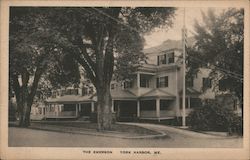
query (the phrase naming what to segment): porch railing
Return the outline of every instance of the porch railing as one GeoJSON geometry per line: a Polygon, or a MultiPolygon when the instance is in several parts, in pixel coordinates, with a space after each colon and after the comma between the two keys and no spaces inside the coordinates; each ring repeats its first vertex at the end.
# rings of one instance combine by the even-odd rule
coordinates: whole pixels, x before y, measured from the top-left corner
{"type": "Polygon", "coordinates": [[[76,111],[64,111],[62,112],[46,112],[45,116],[48,117],[69,117],[76,116],[76,111]]]}

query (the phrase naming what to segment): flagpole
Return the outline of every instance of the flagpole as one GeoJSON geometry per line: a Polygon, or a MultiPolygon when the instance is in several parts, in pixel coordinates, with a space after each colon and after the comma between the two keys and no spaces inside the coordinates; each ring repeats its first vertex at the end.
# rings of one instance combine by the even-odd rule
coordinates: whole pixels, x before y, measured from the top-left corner
{"type": "Polygon", "coordinates": [[[186,33],[185,18],[185,6],[184,8],[183,19],[183,23],[182,36],[183,36],[182,38],[183,42],[182,40],[183,46],[182,45],[183,49],[183,89],[181,90],[183,90],[182,94],[183,92],[182,99],[182,127],[186,127],[186,106],[185,108],[186,102],[186,85],[185,81],[186,69],[186,62],[185,64],[186,58],[186,46],[185,48],[186,43],[185,45],[186,41],[185,43],[186,39],[185,41],[186,36],[185,33],[186,35],[185,31],[186,33]]]}

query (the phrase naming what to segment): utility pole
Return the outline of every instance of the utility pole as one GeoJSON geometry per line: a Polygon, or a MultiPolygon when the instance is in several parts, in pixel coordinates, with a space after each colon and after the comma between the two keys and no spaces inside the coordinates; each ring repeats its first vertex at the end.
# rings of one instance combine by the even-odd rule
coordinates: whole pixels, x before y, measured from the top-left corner
{"type": "Polygon", "coordinates": [[[183,19],[183,23],[182,36],[183,58],[183,85],[182,94],[183,92],[182,99],[182,127],[186,127],[186,105],[185,107],[186,103],[186,83],[185,81],[186,77],[185,79],[186,73],[186,34],[185,17],[185,9],[184,7],[183,19]]]}

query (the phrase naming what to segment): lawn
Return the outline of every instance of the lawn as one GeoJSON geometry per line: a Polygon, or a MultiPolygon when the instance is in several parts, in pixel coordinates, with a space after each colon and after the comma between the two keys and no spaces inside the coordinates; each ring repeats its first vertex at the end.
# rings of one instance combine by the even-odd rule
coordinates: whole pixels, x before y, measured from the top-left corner
{"type": "MultiPolygon", "coordinates": [[[[160,134],[152,130],[147,129],[142,127],[130,125],[122,124],[113,124],[112,126],[112,130],[110,131],[117,132],[128,133],[132,134],[141,135],[155,135],[160,134]]],[[[53,125],[63,127],[61,126],[69,127],[73,127],[81,129],[92,129],[96,131],[98,127],[97,124],[98,123],[84,122],[71,122],[63,121],[65,122],[55,121],[56,122],[48,121],[49,122],[44,121],[36,122],[32,124],[41,125],[53,125]]]]}

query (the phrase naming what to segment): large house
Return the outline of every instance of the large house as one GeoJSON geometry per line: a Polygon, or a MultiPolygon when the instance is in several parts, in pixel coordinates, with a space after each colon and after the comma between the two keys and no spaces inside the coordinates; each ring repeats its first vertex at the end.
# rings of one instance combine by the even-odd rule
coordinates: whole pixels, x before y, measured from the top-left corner
{"type": "MultiPolygon", "coordinates": [[[[168,40],[161,45],[153,48],[145,49],[144,52],[147,57],[147,63],[144,64],[138,67],[133,80],[119,82],[113,81],[111,84],[112,110],[120,120],[127,119],[125,120],[142,119],[155,120],[160,121],[184,116],[182,108],[183,77],[182,56],[181,42],[168,40]]],[[[94,92],[93,86],[90,87],[74,88],[59,90],[54,93],[53,97],[47,100],[44,115],[45,119],[53,118],[57,119],[62,118],[72,118],[89,117],[91,113],[96,112],[96,99],[94,92]],[[88,90],[92,87],[91,91],[88,90]]],[[[203,99],[214,99],[221,96],[214,91],[213,80],[209,78],[209,74],[212,70],[208,68],[200,68],[199,72],[187,83],[185,93],[186,91],[186,103],[185,116],[187,116],[193,108],[200,106],[203,99]]],[[[229,98],[233,103],[232,107],[240,114],[240,108],[235,99],[229,98]]],[[[223,92],[224,95],[227,92],[223,92]]]]}

